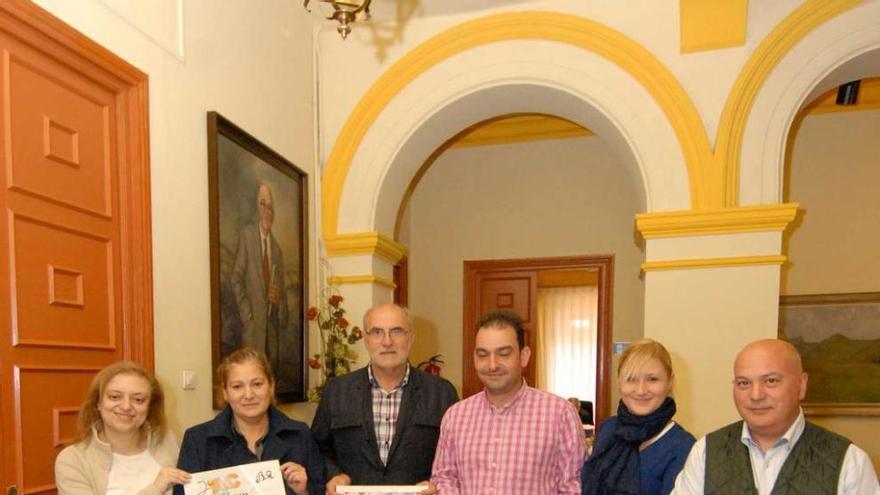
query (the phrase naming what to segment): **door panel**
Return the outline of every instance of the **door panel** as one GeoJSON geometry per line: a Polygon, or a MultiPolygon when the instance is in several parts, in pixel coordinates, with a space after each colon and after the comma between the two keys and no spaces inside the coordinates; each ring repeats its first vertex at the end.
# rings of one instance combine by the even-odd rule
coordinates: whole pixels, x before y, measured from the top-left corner
{"type": "Polygon", "coordinates": [[[525,272],[523,273],[511,273],[499,275],[478,275],[478,283],[480,294],[480,313],[484,314],[489,311],[500,309],[506,309],[514,311],[523,319],[525,324],[530,326],[532,322],[534,313],[536,280],[534,273],[525,272]]]}
{"type": "Polygon", "coordinates": [[[13,287],[16,294],[16,303],[12,308],[13,345],[31,345],[77,347],[113,350],[117,341],[118,322],[113,321],[114,308],[119,304],[112,297],[114,266],[110,239],[96,237],[68,228],[13,214],[12,228],[9,235],[10,245],[13,249],[12,272],[13,287]]]}
{"type": "Polygon", "coordinates": [[[115,95],[112,91],[39,53],[12,43],[8,48],[19,52],[5,51],[4,61],[7,71],[9,92],[7,98],[11,128],[16,132],[4,137],[11,143],[11,160],[6,163],[12,188],[40,196],[86,212],[106,217],[110,215],[113,161],[116,152],[110,129],[114,116],[111,110],[115,95]]]}
{"type": "MultiPolygon", "coordinates": [[[[68,368],[35,366],[14,368],[21,392],[16,414],[19,418],[20,431],[28,433],[24,442],[18,445],[18,454],[21,459],[53,459],[59,449],[76,436],[76,422],[79,405],[92,378],[99,367],[72,367],[68,368]]],[[[22,493],[55,493],[54,484],[53,464],[42,462],[23,462],[22,467],[22,493]]]]}
{"type": "Polygon", "coordinates": [[[0,141],[0,436],[0,471],[3,489],[14,484],[22,494],[54,493],[54,459],[60,449],[75,438],[78,407],[95,372],[113,361],[131,358],[152,368],[152,316],[146,106],[146,76],[29,2],[8,0],[0,3],[0,141]]]}
{"type": "MultiPolygon", "coordinates": [[[[514,312],[523,319],[525,344],[531,348],[535,348],[533,327],[537,308],[537,271],[512,271],[499,273],[482,273],[477,275],[477,285],[479,293],[478,306],[480,315],[499,309],[506,309],[514,312]]],[[[522,373],[528,384],[535,385],[535,370],[531,361],[522,373]]]]}
{"type": "MultiPolygon", "coordinates": [[[[473,325],[480,316],[496,309],[507,309],[515,312],[523,319],[526,345],[534,348],[533,324],[537,309],[537,270],[481,270],[477,269],[468,283],[466,279],[466,301],[464,333],[464,373],[463,396],[469,396],[482,390],[482,385],[473,367],[474,337],[476,329],[473,325]],[[472,302],[468,302],[469,296],[472,302]]],[[[535,384],[534,368],[530,361],[523,373],[528,383],[535,384]]]]}

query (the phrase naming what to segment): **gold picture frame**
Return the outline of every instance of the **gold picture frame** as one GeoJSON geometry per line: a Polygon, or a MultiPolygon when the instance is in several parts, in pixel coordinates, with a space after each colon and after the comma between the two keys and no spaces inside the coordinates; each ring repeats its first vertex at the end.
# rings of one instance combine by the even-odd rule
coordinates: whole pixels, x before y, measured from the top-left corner
{"type": "MultiPolygon", "coordinates": [[[[238,348],[249,346],[265,353],[274,372],[276,397],[279,403],[301,402],[306,400],[308,370],[306,357],[308,328],[306,319],[307,287],[308,177],[301,169],[213,110],[207,113],[210,259],[211,267],[212,361],[215,370],[225,357],[238,348]],[[262,225],[261,215],[268,215],[267,226],[262,225]]],[[[214,375],[213,407],[218,410],[224,406],[218,380],[214,375]]]]}
{"type": "Polygon", "coordinates": [[[779,337],[792,343],[800,351],[808,376],[808,393],[802,405],[807,416],[880,416],[880,351],[880,292],[852,293],[780,296],[779,337]]]}

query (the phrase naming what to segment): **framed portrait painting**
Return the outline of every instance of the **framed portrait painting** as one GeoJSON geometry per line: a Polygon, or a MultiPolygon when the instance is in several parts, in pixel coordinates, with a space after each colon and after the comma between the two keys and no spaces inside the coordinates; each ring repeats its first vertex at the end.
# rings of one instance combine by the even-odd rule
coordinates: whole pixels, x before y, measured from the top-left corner
{"type": "Polygon", "coordinates": [[[807,415],[880,415],[880,315],[880,293],[837,294],[780,296],[779,335],[795,346],[800,353],[808,376],[808,391],[802,407],[807,415]]]}
{"type": "MultiPolygon", "coordinates": [[[[215,369],[226,356],[241,347],[251,347],[267,355],[275,375],[277,400],[282,403],[305,401],[307,384],[307,323],[305,317],[307,274],[307,177],[303,171],[216,112],[207,114],[208,141],[212,336],[212,356],[215,369]]],[[[214,376],[214,408],[222,408],[222,394],[214,376]]]]}

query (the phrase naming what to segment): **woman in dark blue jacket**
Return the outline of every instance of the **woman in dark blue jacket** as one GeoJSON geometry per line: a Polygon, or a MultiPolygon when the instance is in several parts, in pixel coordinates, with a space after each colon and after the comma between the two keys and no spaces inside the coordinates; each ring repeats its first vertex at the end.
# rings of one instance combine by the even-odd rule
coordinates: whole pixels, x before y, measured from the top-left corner
{"type": "Polygon", "coordinates": [[[694,440],[693,436],[672,420],[677,408],[671,396],[674,377],[669,353],[661,343],[648,339],[643,339],[631,344],[622,355],[618,369],[618,382],[621,398],[617,415],[607,419],[601,425],[593,451],[582,471],[582,495],[666,495],[671,492],[677,474],[681,471],[694,440]]]}
{"type": "MultiPolygon", "coordinates": [[[[213,420],[190,428],[185,432],[178,462],[179,468],[192,473],[269,460],[279,460],[287,495],[323,495],[325,482],[323,459],[307,425],[289,418],[274,406],[274,379],[271,368],[265,356],[251,348],[244,348],[231,353],[219,367],[217,371],[227,405],[213,420]]],[[[183,495],[182,486],[175,487],[175,495],[183,495]]]]}

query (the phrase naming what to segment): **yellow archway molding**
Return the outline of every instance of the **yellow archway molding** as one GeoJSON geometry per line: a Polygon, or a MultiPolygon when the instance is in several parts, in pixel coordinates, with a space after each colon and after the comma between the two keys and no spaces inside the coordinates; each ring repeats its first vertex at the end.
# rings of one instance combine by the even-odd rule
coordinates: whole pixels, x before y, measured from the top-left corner
{"type": "MultiPolygon", "coordinates": [[[[516,12],[489,16],[460,24],[434,36],[411,51],[385,72],[369,89],[356,106],[342,128],[328,159],[322,186],[322,229],[329,255],[353,252],[349,236],[338,234],[338,219],[342,193],[352,160],[367,131],[392,99],[419,75],[454,55],[492,42],[527,39],[556,41],[576,46],[603,56],[628,72],[645,87],[665,113],[680,143],[688,172],[692,211],[714,211],[736,209],[738,202],[740,155],[746,122],[758,93],[772,71],[797,42],[819,25],[859,4],[862,0],[808,0],[778,24],[757,48],[741,71],[726,101],[718,127],[714,152],[710,147],[704,127],[690,98],[669,70],[637,42],[606,26],[577,16],[548,12],[516,12]]],[[[645,213],[645,217],[679,216],[682,212],[645,213]]],[[[715,228],[702,233],[726,232],[726,221],[720,221],[715,228]]],[[[682,230],[672,222],[666,222],[670,232],[682,230]]],[[[393,240],[385,239],[387,244],[400,249],[393,240]]],[[[368,232],[354,235],[376,236],[381,234],[368,232]]],[[[790,205],[780,205],[780,210],[788,210],[790,205]]],[[[368,252],[363,245],[356,252],[368,252]]],[[[664,235],[664,227],[654,234],[664,235]]],[[[756,230],[767,228],[761,224],[756,230]]]]}
{"type": "Polygon", "coordinates": [[[632,75],[651,94],[667,117],[679,140],[688,171],[692,208],[720,207],[712,198],[720,198],[721,184],[711,184],[712,156],[702,122],[690,98],[669,70],[651,53],[632,39],[602,24],[578,16],[549,12],[531,11],[493,15],[462,23],[434,36],[405,55],[374,82],[358,103],[345,123],[328,158],[322,186],[322,226],[329,252],[335,249],[338,230],[338,218],[342,192],[352,160],[367,131],[392,99],[417,77],[448,58],[470,49],[495,42],[528,39],[560,42],[582,48],[605,57],[632,75]]]}
{"type": "Polygon", "coordinates": [[[723,109],[716,137],[714,157],[717,165],[714,169],[721,171],[724,185],[722,203],[723,207],[732,207],[738,204],[740,157],[746,124],[756,98],[760,90],[773,70],[784,56],[806,35],[820,25],[859,4],[863,0],[808,0],[783,19],[766,37],[750,57],[734,84],[723,109]]]}

